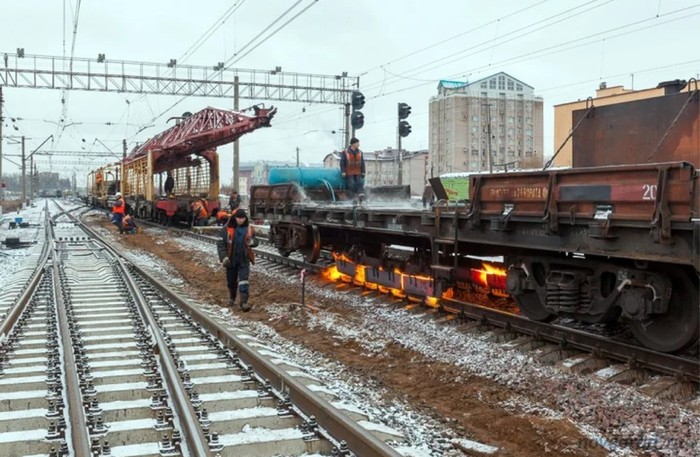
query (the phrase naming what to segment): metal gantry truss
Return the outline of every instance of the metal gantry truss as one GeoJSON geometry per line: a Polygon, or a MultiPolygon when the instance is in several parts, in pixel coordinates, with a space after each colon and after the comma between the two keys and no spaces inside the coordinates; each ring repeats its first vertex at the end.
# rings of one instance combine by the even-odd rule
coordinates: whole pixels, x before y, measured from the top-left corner
{"type": "Polygon", "coordinates": [[[3,53],[0,59],[0,86],[127,93],[234,98],[234,77],[239,76],[238,90],[240,99],[283,101],[328,104],[347,104],[352,91],[358,89],[359,78],[346,75],[330,75],[284,72],[277,68],[273,70],[245,69],[217,69],[213,66],[173,65],[166,63],[106,60],[99,62],[95,59],[32,55],[21,57],[15,53],[3,53]]]}

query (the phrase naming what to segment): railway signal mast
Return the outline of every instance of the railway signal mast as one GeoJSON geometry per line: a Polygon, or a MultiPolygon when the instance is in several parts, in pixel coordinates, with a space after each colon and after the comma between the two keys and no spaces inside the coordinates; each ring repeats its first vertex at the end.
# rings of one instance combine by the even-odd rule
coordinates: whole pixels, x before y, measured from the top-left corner
{"type": "MultiPolygon", "coordinates": [[[[360,110],[364,107],[365,103],[365,96],[359,91],[353,91],[351,95],[351,99],[352,113],[350,117],[350,123],[352,127],[352,136],[355,137],[355,131],[362,128],[364,124],[364,115],[360,110]]],[[[349,143],[348,139],[345,143],[349,143]]]]}
{"type": "Polygon", "coordinates": [[[397,147],[399,156],[398,173],[398,184],[402,186],[403,157],[401,139],[409,135],[412,130],[410,124],[405,120],[411,113],[411,107],[407,103],[399,102],[397,112],[398,116],[397,133],[398,131],[397,140],[397,147]]]}

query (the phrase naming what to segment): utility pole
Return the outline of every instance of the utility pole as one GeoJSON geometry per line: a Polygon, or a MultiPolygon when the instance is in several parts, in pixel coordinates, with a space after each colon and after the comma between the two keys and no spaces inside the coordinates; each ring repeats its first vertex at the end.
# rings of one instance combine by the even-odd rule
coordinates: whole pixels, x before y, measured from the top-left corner
{"type": "Polygon", "coordinates": [[[398,185],[403,185],[403,171],[402,148],[402,143],[401,136],[399,132],[399,127],[397,126],[397,144],[398,152],[397,150],[398,158],[398,185]]]}
{"type": "Polygon", "coordinates": [[[30,158],[30,165],[29,169],[30,179],[30,188],[29,197],[31,201],[34,197],[34,175],[33,171],[34,169],[34,165],[33,154],[31,154],[29,158],[30,158]]]}
{"type": "MultiPolygon", "coordinates": [[[[240,159],[239,140],[236,140],[233,144],[233,190],[240,192],[239,188],[240,182],[240,178],[239,174],[240,170],[240,159]]],[[[234,78],[234,110],[237,111],[239,110],[239,77],[237,74],[234,78]]]]}
{"type": "Polygon", "coordinates": [[[488,139],[487,137],[488,149],[488,154],[487,159],[488,157],[489,172],[493,174],[493,167],[492,146],[491,142],[492,140],[491,117],[491,111],[490,113],[491,104],[486,104],[488,120],[487,125],[487,131],[488,139]]]}
{"type": "Polygon", "coordinates": [[[296,166],[298,169],[299,165],[299,154],[300,150],[299,147],[296,147],[296,166]]]}
{"type": "Polygon", "coordinates": [[[126,190],[123,177],[125,176],[124,169],[121,170],[121,179],[119,173],[120,169],[124,167],[124,160],[127,155],[127,140],[123,138],[122,145],[123,149],[122,162],[122,166],[117,168],[117,174],[116,178],[119,183],[119,191],[124,195],[126,190]]]}
{"type": "Polygon", "coordinates": [[[3,119],[2,114],[4,100],[3,97],[2,86],[0,86],[0,201],[4,200],[4,188],[1,187],[3,182],[2,167],[2,163],[3,159],[2,154],[2,147],[3,143],[2,134],[3,119]]]}
{"type": "Polygon", "coordinates": [[[23,205],[26,201],[26,196],[25,175],[26,171],[25,154],[25,138],[23,135],[21,138],[21,168],[22,174],[21,178],[22,194],[22,199],[23,205]]]}
{"type": "MultiPolygon", "coordinates": [[[[344,116],[345,118],[345,140],[344,144],[343,149],[347,148],[349,146],[350,136],[350,103],[346,103],[345,106],[344,116]]],[[[355,131],[354,127],[352,131],[353,137],[355,132],[355,131]]]]}

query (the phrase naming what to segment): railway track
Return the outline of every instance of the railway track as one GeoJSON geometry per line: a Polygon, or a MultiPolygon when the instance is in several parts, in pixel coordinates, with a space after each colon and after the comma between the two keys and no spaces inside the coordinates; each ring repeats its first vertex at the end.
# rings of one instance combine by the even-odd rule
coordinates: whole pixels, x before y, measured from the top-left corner
{"type": "Polygon", "coordinates": [[[46,212],[47,241],[40,264],[1,324],[5,338],[0,349],[0,455],[96,456],[333,455],[396,456],[400,455],[381,439],[328,401],[327,393],[310,378],[268,352],[262,342],[217,320],[119,256],[93,232],[82,226],[67,211],[50,218],[46,212]]]}
{"type": "MultiPolygon", "coordinates": [[[[521,344],[525,347],[539,347],[547,345],[546,349],[553,352],[558,351],[562,356],[583,353],[599,360],[608,359],[615,363],[614,377],[621,379],[636,377],[640,369],[671,376],[677,383],[700,383],[700,361],[697,354],[681,355],[666,354],[630,344],[624,341],[613,340],[604,335],[599,335],[554,323],[546,323],[533,321],[521,316],[491,308],[453,299],[443,298],[434,303],[422,301],[423,305],[450,315],[457,315],[465,320],[504,330],[506,340],[517,340],[514,345],[521,344]]],[[[328,267],[332,261],[328,258],[324,259],[316,264],[309,264],[296,257],[286,257],[271,251],[273,247],[269,246],[256,250],[256,254],[267,261],[317,273],[328,267]]],[[[212,244],[216,244],[218,237],[176,228],[167,228],[181,235],[212,244]]],[[[149,226],[164,229],[161,225],[145,222],[149,226]]]]}

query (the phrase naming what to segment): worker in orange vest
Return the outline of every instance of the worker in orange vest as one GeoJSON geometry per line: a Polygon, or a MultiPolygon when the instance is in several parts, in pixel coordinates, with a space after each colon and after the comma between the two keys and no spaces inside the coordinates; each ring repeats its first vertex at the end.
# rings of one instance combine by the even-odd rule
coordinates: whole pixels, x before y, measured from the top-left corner
{"type": "Polygon", "coordinates": [[[364,193],[365,163],[362,152],[359,148],[359,140],[353,137],[350,141],[350,146],[341,154],[340,163],[341,176],[345,179],[346,189],[351,196],[357,196],[362,197],[364,193]]]}
{"type": "Polygon", "coordinates": [[[217,244],[217,248],[219,259],[226,271],[226,276],[229,293],[228,307],[234,306],[238,291],[240,294],[240,307],[242,311],[250,311],[250,306],[248,302],[249,296],[249,282],[250,264],[254,264],[255,255],[252,249],[258,245],[254,230],[250,225],[245,209],[239,208],[229,219],[228,223],[222,228],[221,237],[217,244]]]}
{"type": "Polygon", "coordinates": [[[202,198],[203,199],[196,200],[192,203],[193,225],[196,226],[206,226],[209,215],[207,208],[208,205],[206,200],[202,198]]]}
{"type": "Polygon", "coordinates": [[[119,228],[119,233],[122,234],[123,232],[122,222],[125,212],[126,208],[126,204],[120,192],[118,192],[114,195],[116,199],[113,205],[112,212],[112,218],[111,222],[119,228]]]}
{"type": "Polygon", "coordinates": [[[216,217],[218,226],[219,225],[225,225],[228,221],[231,215],[232,214],[224,210],[219,210],[216,217]]]}

